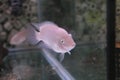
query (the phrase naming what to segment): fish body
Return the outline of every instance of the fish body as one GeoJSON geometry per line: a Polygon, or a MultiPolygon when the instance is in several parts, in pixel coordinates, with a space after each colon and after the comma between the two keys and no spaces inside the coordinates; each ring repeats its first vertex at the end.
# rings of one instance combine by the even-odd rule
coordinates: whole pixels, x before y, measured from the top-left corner
{"type": "Polygon", "coordinates": [[[75,43],[72,38],[71,34],[70,34],[65,30],[64,29],[59,27],[55,24],[51,22],[46,22],[42,23],[40,26],[39,24],[39,28],[40,32],[36,32],[36,36],[37,34],[36,38],[37,40],[42,41],[46,44],[49,46],[47,47],[53,48],[51,49],[58,53],[64,53],[68,52],[75,47],[75,43]]]}
{"type": "MultiPolygon", "coordinates": [[[[74,48],[76,44],[73,39],[71,34],[70,34],[64,29],[60,27],[54,23],[52,22],[47,22],[49,21],[37,24],[33,24],[35,23],[31,24],[35,27],[29,27],[29,26],[25,29],[27,30],[21,30],[24,31],[20,33],[24,36],[25,34],[25,37],[23,37],[23,41],[25,39],[30,43],[34,45],[40,42],[41,41],[43,41],[49,48],[58,53],[61,53],[61,61],[64,57],[64,55],[67,51],[70,55],[70,51],[74,48]]],[[[13,39],[12,41],[14,41],[13,39]]],[[[20,34],[19,35],[20,37],[20,34]]]]}

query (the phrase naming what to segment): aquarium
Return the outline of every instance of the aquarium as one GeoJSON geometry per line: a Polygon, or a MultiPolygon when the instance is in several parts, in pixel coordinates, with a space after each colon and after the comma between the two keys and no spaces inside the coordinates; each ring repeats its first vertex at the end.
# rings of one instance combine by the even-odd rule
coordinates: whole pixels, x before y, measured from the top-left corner
{"type": "MultiPolygon", "coordinates": [[[[19,0],[15,0],[18,1],[14,8],[14,14],[13,13],[12,11],[13,7],[12,0],[8,0],[12,2],[8,2],[7,0],[1,1],[3,0],[0,0],[0,19],[1,17],[0,24],[0,43],[3,43],[4,48],[8,49],[8,54],[5,58],[4,56],[3,62],[4,63],[0,64],[5,66],[1,67],[0,76],[1,74],[0,80],[106,80],[107,73],[107,69],[106,64],[107,66],[106,55],[106,45],[107,47],[106,38],[107,31],[106,28],[106,0],[51,0],[24,0],[26,1],[19,0]],[[19,43],[19,40],[20,41],[24,40],[24,36],[26,33],[31,34],[28,36],[32,36],[34,37],[28,39],[34,41],[36,38],[34,34],[34,32],[24,31],[24,29],[31,29],[31,24],[34,25],[38,25],[44,21],[48,21],[53,22],[56,24],[61,28],[65,29],[71,36],[75,43],[75,47],[70,50],[71,54],[69,53],[64,53],[64,56],[62,60],[59,59],[60,53],[58,53],[53,50],[49,50],[47,46],[43,47],[41,43],[37,42],[40,44],[35,45],[29,44],[29,41],[24,41],[19,43]],[[11,44],[11,38],[15,35],[22,31],[23,30],[23,34],[16,36],[20,38],[12,42],[12,43],[16,44],[20,44],[19,45],[15,45],[11,44]],[[14,15],[16,14],[15,9],[18,9],[18,7],[20,11],[19,15],[14,15]],[[8,4],[3,4],[6,3],[8,4]]],[[[55,41],[50,42],[51,44],[49,47],[53,47],[52,49],[56,48],[54,47],[54,43],[56,43],[55,37],[59,37],[64,35],[65,34],[61,35],[53,36],[58,33],[56,32],[58,31],[54,32],[50,32],[46,38],[46,42],[49,42],[48,37],[49,38],[53,37],[51,38],[55,41]]],[[[67,42],[69,46],[72,42],[68,40],[67,42]]],[[[42,28],[40,32],[39,29],[36,33],[37,35],[37,32],[42,33],[42,28]]],[[[36,39],[40,39],[38,35],[36,39]]],[[[51,29],[55,30],[50,25],[51,29]]],[[[36,27],[34,26],[33,25],[32,29],[36,27]]],[[[46,33],[49,32],[48,30],[46,33]]],[[[45,40],[42,41],[45,42],[45,40]]]]}

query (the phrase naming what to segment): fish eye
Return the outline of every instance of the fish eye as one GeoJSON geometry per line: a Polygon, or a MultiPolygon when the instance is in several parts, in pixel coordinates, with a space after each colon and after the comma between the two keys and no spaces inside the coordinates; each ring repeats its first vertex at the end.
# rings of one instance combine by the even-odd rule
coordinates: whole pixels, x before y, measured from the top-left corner
{"type": "Polygon", "coordinates": [[[61,43],[64,44],[64,42],[65,41],[61,40],[61,43]]]}

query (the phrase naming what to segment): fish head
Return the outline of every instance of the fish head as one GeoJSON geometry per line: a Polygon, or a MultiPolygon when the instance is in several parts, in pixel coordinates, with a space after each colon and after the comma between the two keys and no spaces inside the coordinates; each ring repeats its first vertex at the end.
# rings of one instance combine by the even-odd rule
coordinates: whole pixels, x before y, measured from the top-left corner
{"type": "Polygon", "coordinates": [[[64,53],[68,52],[70,55],[70,51],[76,46],[76,44],[73,39],[71,34],[67,33],[67,31],[61,28],[58,32],[59,32],[59,39],[57,41],[57,45],[56,45],[58,50],[60,51],[58,52],[64,53]]]}

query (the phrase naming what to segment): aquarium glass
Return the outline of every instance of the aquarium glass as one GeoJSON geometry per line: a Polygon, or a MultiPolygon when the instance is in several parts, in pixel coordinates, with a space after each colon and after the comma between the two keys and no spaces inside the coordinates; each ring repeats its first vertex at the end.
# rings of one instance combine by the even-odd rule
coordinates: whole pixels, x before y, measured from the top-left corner
{"type": "MultiPolygon", "coordinates": [[[[26,27],[26,26],[29,22],[38,23],[45,21],[51,21],[55,23],[69,32],[74,40],[76,44],[76,46],[71,52],[71,56],[67,53],[65,53],[64,59],[61,63],[58,58],[59,57],[59,53],[53,54],[52,54],[55,58],[63,67],[63,68],[67,70],[75,80],[106,80],[106,50],[105,52],[106,45],[106,0],[26,0],[22,2],[22,6],[20,6],[20,8],[22,7],[21,11],[20,15],[15,15],[11,13],[11,9],[12,9],[14,5],[9,2],[6,1],[8,0],[0,0],[0,40],[2,44],[3,42],[3,46],[9,50],[9,54],[3,60],[4,66],[5,66],[0,73],[1,75],[0,80],[62,80],[59,74],[55,71],[54,67],[50,65],[49,61],[43,56],[44,52],[44,51],[33,49],[30,48],[34,46],[32,45],[28,45],[28,43],[24,42],[18,46],[11,45],[9,41],[10,41],[11,37],[21,30],[26,27]],[[3,3],[8,3],[6,4],[3,3]]],[[[118,11],[117,22],[117,26],[116,28],[117,36],[116,40],[119,41],[119,18],[119,3],[117,3],[117,8],[118,6],[117,13],[118,11]]],[[[20,1],[22,0],[17,0],[20,1]]],[[[62,79],[65,80],[67,79],[62,79]]]]}

